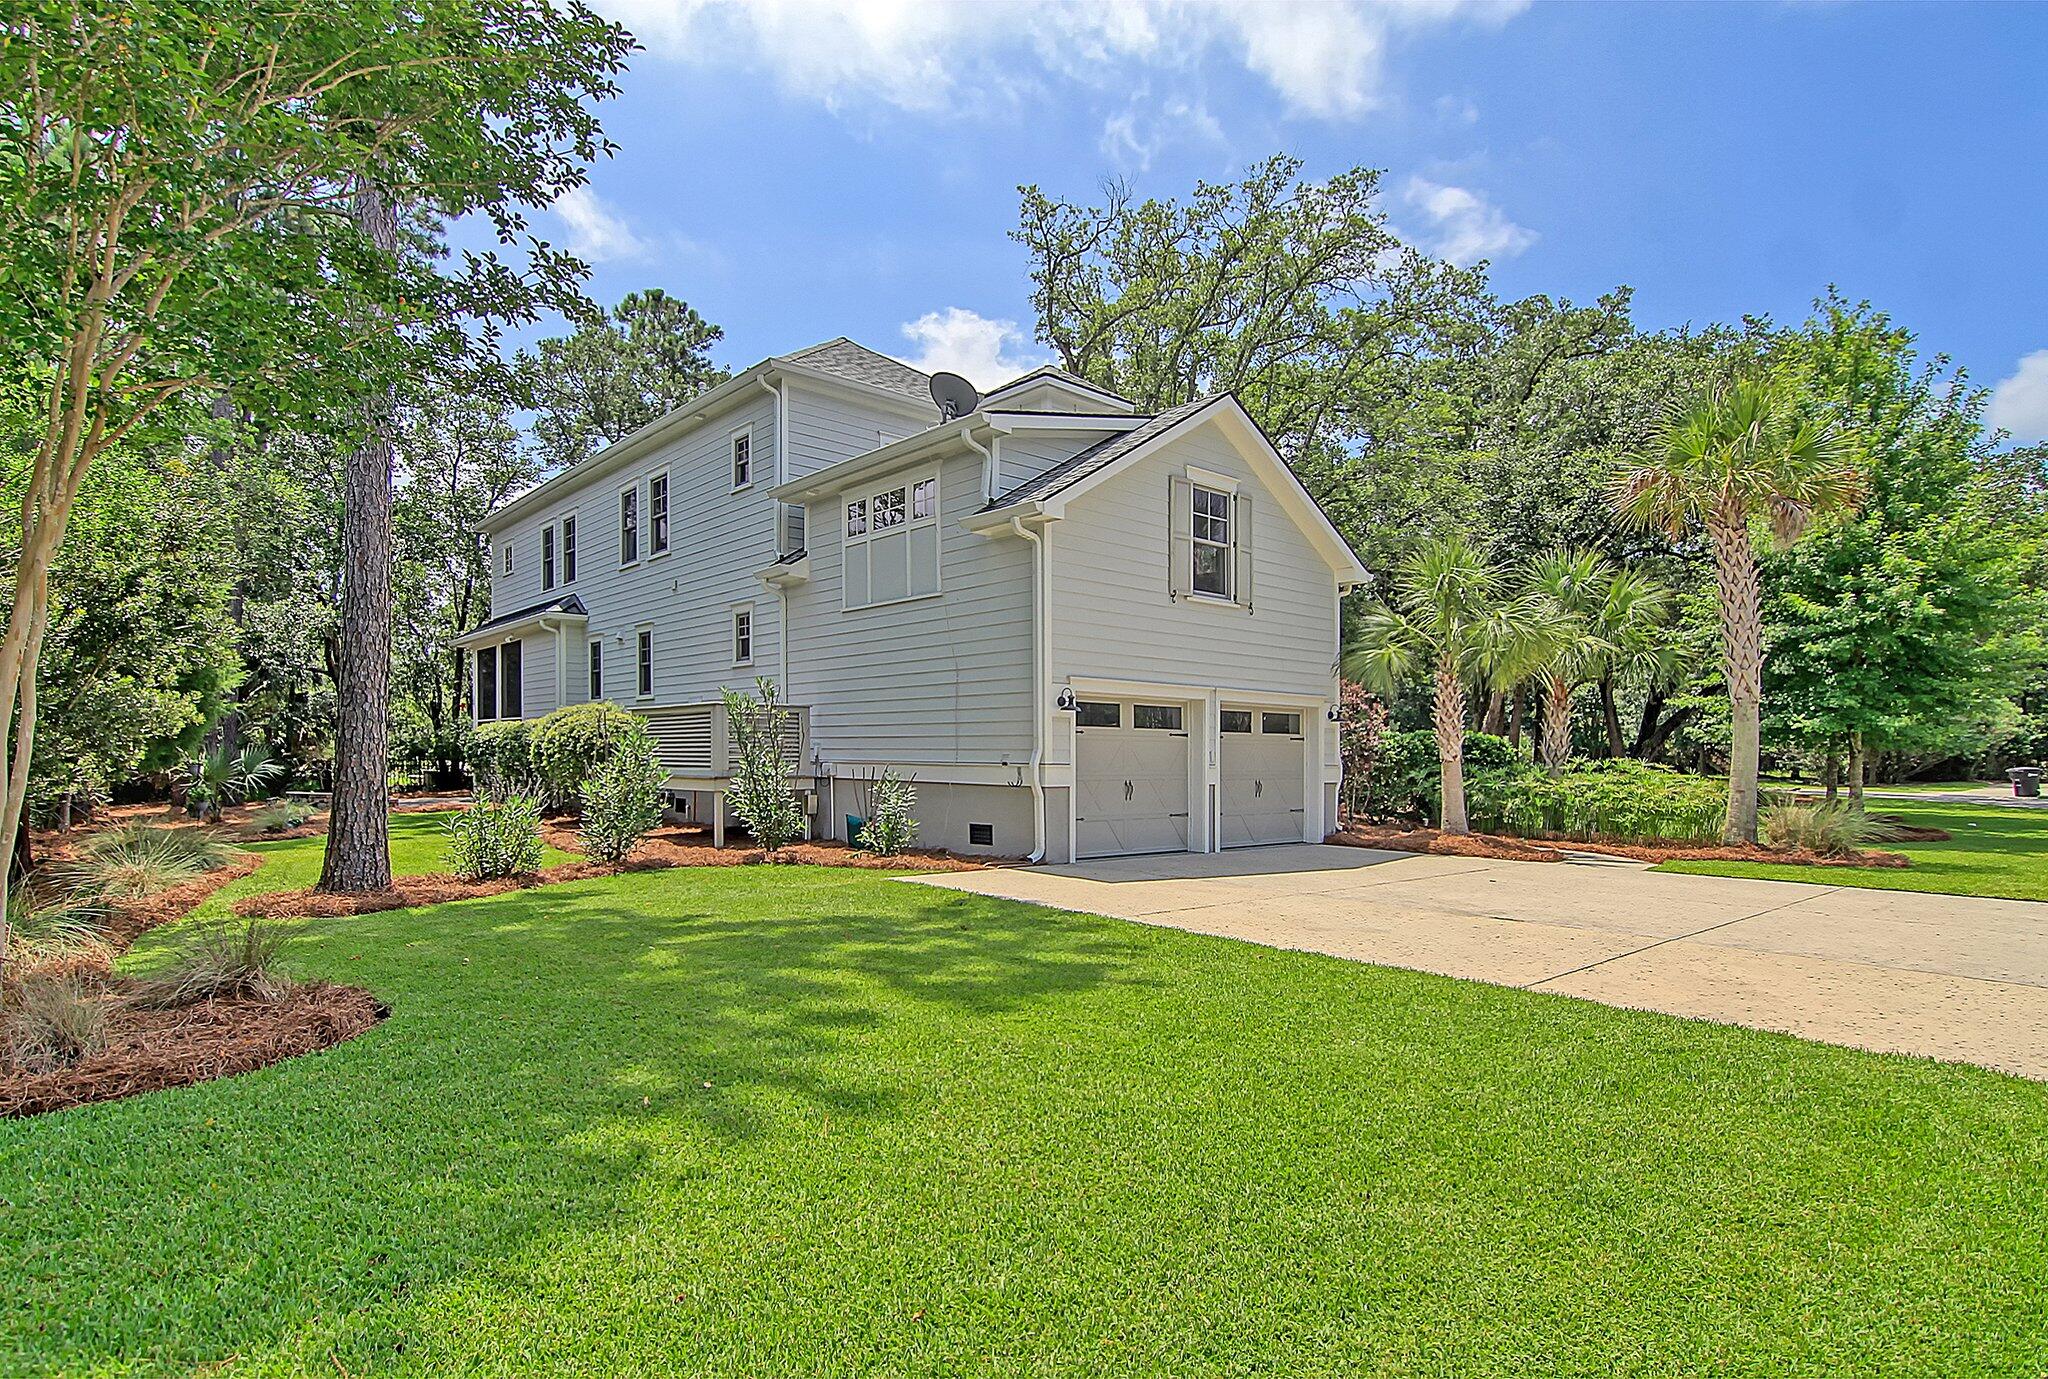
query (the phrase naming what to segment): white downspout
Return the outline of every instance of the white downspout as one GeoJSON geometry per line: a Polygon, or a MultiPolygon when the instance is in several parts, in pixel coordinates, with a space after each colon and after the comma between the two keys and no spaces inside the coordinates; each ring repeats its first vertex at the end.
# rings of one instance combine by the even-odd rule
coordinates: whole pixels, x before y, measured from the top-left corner
{"type": "MultiPolygon", "coordinates": [[[[777,485],[788,481],[787,384],[771,384],[765,378],[757,381],[775,398],[776,437],[775,452],[777,485]]],[[[786,587],[778,580],[774,585],[778,606],[779,691],[785,699],[790,695],[790,637],[789,611],[786,587]]],[[[772,519],[775,525],[773,548],[780,554],[786,528],[782,503],[775,502],[772,509],[772,519]]]]}
{"type": "MultiPolygon", "coordinates": [[[[994,499],[995,470],[996,460],[994,451],[988,446],[984,446],[973,438],[969,428],[963,427],[958,437],[969,447],[980,454],[982,458],[982,491],[985,502],[994,499]]],[[[999,438],[995,438],[995,443],[999,446],[999,438]]]]}
{"type": "Polygon", "coordinates": [[[1010,520],[1012,531],[1032,544],[1033,558],[1032,581],[1033,603],[1032,631],[1033,711],[1033,742],[1029,768],[1033,807],[1034,848],[1027,861],[1033,865],[1043,861],[1046,850],[1045,799],[1042,778],[1045,718],[1045,666],[1043,588],[1044,547],[1040,534],[1025,529],[1021,515],[1014,515],[1010,520]]]}

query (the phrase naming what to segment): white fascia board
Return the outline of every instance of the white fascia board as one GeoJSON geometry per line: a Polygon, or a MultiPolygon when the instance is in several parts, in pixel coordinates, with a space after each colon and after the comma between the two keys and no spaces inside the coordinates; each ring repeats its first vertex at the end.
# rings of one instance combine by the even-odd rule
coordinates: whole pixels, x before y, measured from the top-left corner
{"type": "Polygon", "coordinates": [[[1058,413],[1011,411],[988,409],[984,413],[991,428],[1004,434],[1029,431],[1124,433],[1143,425],[1147,418],[1123,415],[1108,415],[1092,413],[1058,413]]]}
{"type": "Polygon", "coordinates": [[[588,615],[556,611],[533,614],[515,621],[476,629],[452,640],[451,645],[458,648],[496,643],[534,631],[552,631],[566,626],[587,625],[588,615]]]}

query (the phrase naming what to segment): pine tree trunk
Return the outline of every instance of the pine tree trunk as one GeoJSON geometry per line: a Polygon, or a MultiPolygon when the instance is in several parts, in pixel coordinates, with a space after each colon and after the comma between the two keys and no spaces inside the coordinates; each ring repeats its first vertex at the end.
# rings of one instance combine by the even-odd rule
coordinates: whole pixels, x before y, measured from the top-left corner
{"type": "Polygon", "coordinates": [[[1542,757],[1548,773],[1553,777],[1561,776],[1568,762],[1570,750],[1571,687],[1559,675],[1546,678],[1542,722],[1542,757]]]}
{"type": "MultiPolygon", "coordinates": [[[[337,662],[338,718],[328,842],[318,890],[340,892],[387,890],[391,883],[388,826],[388,782],[393,550],[393,439],[396,399],[387,391],[366,404],[364,441],[345,463],[342,552],[345,581],[341,596],[337,662]]],[[[366,180],[359,185],[350,214],[379,250],[396,251],[397,215],[380,188],[366,180]]]]}
{"type": "Polygon", "coordinates": [[[1725,502],[1709,523],[1719,595],[1724,647],[1724,670],[1730,702],[1732,737],[1729,764],[1729,805],[1722,841],[1732,844],[1754,843],[1757,834],[1762,644],[1760,581],[1745,517],[1739,505],[1725,502]]]}
{"type": "Polygon", "coordinates": [[[1447,833],[1464,834],[1469,832],[1462,769],[1462,745],[1466,710],[1463,685],[1454,666],[1446,661],[1439,663],[1436,673],[1433,721],[1439,752],[1441,787],[1440,826],[1447,833]]]}

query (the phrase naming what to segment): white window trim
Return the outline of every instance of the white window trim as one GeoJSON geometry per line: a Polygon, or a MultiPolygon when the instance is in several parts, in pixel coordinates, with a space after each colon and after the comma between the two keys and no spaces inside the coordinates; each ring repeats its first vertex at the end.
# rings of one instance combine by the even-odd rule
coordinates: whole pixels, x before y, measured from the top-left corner
{"type": "Polygon", "coordinates": [[[1189,464],[1184,471],[1186,477],[1193,484],[1235,495],[1241,487],[1241,481],[1234,477],[1189,464]]]}
{"type": "Polygon", "coordinates": [[[667,556],[675,549],[675,508],[673,483],[667,469],[649,473],[646,479],[644,500],[645,510],[642,516],[644,559],[649,561],[667,556]],[[655,527],[653,496],[653,481],[658,478],[664,481],[664,496],[667,506],[667,541],[658,551],[653,546],[655,527]]]}
{"type": "Polygon", "coordinates": [[[605,698],[607,691],[603,649],[604,641],[603,637],[593,637],[588,639],[586,659],[586,691],[589,702],[596,702],[605,698]]]}
{"type": "MultiPolygon", "coordinates": [[[[873,481],[863,488],[842,490],[836,503],[841,559],[840,577],[842,612],[857,612],[940,598],[944,591],[943,529],[943,487],[941,470],[935,469],[904,476],[899,480],[873,481]],[[899,488],[904,491],[904,522],[883,530],[886,534],[928,525],[939,532],[936,554],[935,587],[929,593],[915,593],[889,599],[872,599],[857,605],[848,603],[845,564],[847,548],[871,543],[879,535],[874,518],[874,498],[899,488]],[[926,480],[934,485],[934,509],[930,518],[912,519],[910,515],[914,488],[926,480]],[[845,507],[854,500],[867,503],[866,531],[856,538],[845,533],[845,507]]],[[[870,588],[872,592],[872,572],[870,568],[870,588]]]]}
{"type": "Polygon", "coordinates": [[[637,481],[617,489],[616,497],[622,501],[629,492],[634,498],[634,555],[629,559],[625,556],[624,535],[623,502],[615,503],[614,517],[619,544],[619,569],[636,567],[644,558],[645,540],[645,519],[644,504],[641,492],[642,485],[637,481]]]}
{"type": "Polygon", "coordinates": [[[754,640],[757,633],[753,603],[735,604],[731,610],[731,618],[729,626],[731,663],[735,668],[754,665],[754,640]],[[738,620],[743,615],[747,616],[748,624],[747,638],[748,644],[748,653],[743,659],[739,654],[739,637],[738,620]]]}
{"type": "Polygon", "coordinates": [[[728,431],[727,460],[727,478],[731,486],[730,491],[736,493],[752,488],[757,469],[758,452],[753,439],[754,426],[750,424],[728,431]],[[744,483],[732,483],[735,476],[734,451],[740,437],[746,437],[748,457],[747,478],[744,483]]]}
{"type": "Polygon", "coordinates": [[[508,535],[501,552],[502,577],[510,577],[514,572],[514,539],[508,535]]]}
{"type": "Polygon", "coordinates": [[[1188,473],[1190,484],[1188,599],[1225,608],[1242,608],[1236,597],[1236,568],[1238,541],[1234,480],[1227,489],[1208,482],[1209,473],[1190,467],[1188,473]],[[1196,513],[1194,506],[1198,493],[1206,491],[1223,493],[1229,510],[1225,518],[1230,539],[1224,543],[1208,541],[1195,534],[1196,513]],[[1225,555],[1225,566],[1229,587],[1224,593],[1202,590],[1195,586],[1196,570],[1195,554],[1203,547],[1217,548],[1219,544],[1225,555]]]}
{"type": "Polygon", "coordinates": [[[654,637],[654,625],[650,623],[635,625],[632,645],[634,649],[633,673],[636,702],[653,699],[657,680],[654,663],[655,642],[654,637]],[[640,645],[643,635],[648,643],[646,690],[641,689],[641,668],[640,645]]]}
{"type": "Polygon", "coordinates": [[[549,592],[558,586],[559,537],[555,523],[551,522],[542,525],[540,532],[541,561],[540,566],[542,593],[549,592]]]}
{"type": "Polygon", "coordinates": [[[558,523],[557,558],[561,565],[558,586],[567,586],[575,583],[574,562],[569,553],[574,543],[568,532],[580,525],[575,513],[564,514],[558,523]]]}

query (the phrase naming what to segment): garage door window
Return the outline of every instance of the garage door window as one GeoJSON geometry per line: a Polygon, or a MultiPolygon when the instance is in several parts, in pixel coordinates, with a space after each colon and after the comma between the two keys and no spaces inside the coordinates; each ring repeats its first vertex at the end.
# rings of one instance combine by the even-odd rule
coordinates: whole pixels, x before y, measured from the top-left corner
{"type": "Polygon", "coordinates": [[[1152,730],[1179,731],[1182,726],[1182,711],[1180,706],[1136,704],[1133,711],[1133,724],[1137,729],[1152,730]]]}
{"type": "Polygon", "coordinates": [[[1262,714],[1261,731],[1266,734],[1295,736],[1301,733],[1301,715],[1297,713],[1283,713],[1267,712],[1262,714]]]}
{"type": "Polygon", "coordinates": [[[1077,726],[1085,728],[1114,728],[1120,725],[1120,705],[1116,703],[1082,701],[1077,705],[1076,713],[1077,726]]]}
{"type": "Polygon", "coordinates": [[[1253,712],[1246,710],[1223,710],[1220,715],[1220,728],[1223,733],[1249,734],[1253,732],[1253,712]]]}

